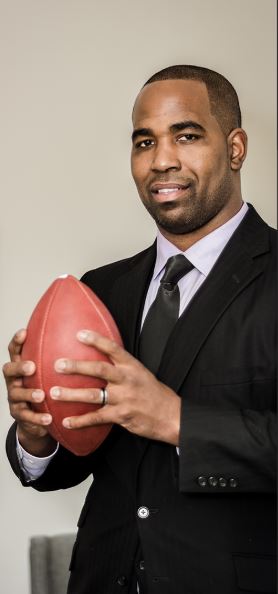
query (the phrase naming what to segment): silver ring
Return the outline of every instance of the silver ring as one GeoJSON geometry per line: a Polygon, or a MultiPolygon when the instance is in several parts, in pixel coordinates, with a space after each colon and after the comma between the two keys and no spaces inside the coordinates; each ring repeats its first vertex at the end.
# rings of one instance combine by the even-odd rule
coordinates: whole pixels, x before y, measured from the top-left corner
{"type": "Polygon", "coordinates": [[[108,392],[106,388],[102,388],[100,389],[101,397],[101,406],[106,406],[104,405],[108,404],[108,392]]]}

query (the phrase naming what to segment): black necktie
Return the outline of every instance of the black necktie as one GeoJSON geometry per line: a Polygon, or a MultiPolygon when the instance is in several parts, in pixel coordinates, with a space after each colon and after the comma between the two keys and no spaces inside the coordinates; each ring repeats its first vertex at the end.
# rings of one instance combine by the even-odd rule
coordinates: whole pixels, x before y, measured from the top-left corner
{"type": "Polygon", "coordinates": [[[166,264],[165,272],[161,280],[157,295],[147,314],[142,330],[140,338],[139,351],[139,358],[145,366],[154,373],[157,371],[164,350],[169,336],[179,316],[180,296],[179,289],[177,284],[181,277],[185,276],[194,266],[181,254],[169,258],[166,264]]]}

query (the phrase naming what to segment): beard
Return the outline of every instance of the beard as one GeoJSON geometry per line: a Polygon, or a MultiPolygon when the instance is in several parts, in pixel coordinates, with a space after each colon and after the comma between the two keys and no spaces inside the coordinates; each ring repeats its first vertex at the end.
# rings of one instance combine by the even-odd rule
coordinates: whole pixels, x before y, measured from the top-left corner
{"type": "Polygon", "coordinates": [[[159,203],[151,199],[142,199],[143,204],[156,223],[159,228],[175,235],[186,234],[194,231],[202,227],[214,218],[228,203],[232,195],[232,181],[230,176],[226,175],[219,183],[213,192],[207,193],[203,192],[198,194],[195,184],[191,182],[190,188],[187,191],[187,195],[177,200],[159,203]]]}

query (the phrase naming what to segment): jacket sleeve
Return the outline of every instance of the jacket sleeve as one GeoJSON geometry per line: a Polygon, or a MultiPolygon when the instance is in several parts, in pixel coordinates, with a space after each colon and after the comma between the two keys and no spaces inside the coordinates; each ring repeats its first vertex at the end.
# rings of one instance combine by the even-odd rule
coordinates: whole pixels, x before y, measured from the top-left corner
{"type": "Polygon", "coordinates": [[[31,481],[27,481],[21,468],[18,459],[16,449],[16,422],[11,427],[7,435],[6,448],[8,458],[14,472],[20,480],[23,486],[30,486],[39,491],[47,491],[70,488],[80,483],[88,477],[93,471],[94,464],[98,457],[97,453],[91,454],[87,456],[76,456],[60,445],[60,447],[45,471],[38,479],[31,481]]]}
{"type": "Polygon", "coordinates": [[[182,409],[179,468],[180,482],[180,491],[185,492],[223,492],[251,492],[255,493],[266,492],[274,492],[276,483],[276,438],[277,430],[275,413],[269,410],[259,411],[244,409],[219,409],[189,404],[184,398],[182,409]]]}

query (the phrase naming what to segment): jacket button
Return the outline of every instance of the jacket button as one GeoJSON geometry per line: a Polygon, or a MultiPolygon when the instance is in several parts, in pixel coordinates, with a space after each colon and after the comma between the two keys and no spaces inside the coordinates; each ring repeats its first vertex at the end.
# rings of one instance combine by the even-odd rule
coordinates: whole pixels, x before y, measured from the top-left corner
{"type": "Polygon", "coordinates": [[[234,478],[230,478],[229,481],[229,486],[233,488],[235,488],[238,486],[238,482],[237,479],[234,478]]]}
{"type": "Polygon", "coordinates": [[[206,477],[202,476],[199,476],[197,480],[199,486],[202,487],[206,487],[207,483],[207,481],[206,477]]]}
{"type": "Polygon", "coordinates": [[[127,585],[127,580],[126,576],[119,576],[117,579],[117,584],[122,587],[126,585],[127,585]]]}
{"type": "Polygon", "coordinates": [[[139,563],[139,569],[142,571],[146,570],[145,569],[145,564],[144,560],[141,560],[139,563]]]}
{"type": "Polygon", "coordinates": [[[211,475],[208,479],[208,482],[211,487],[216,487],[218,484],[218,479],[216,477],[212,476],[211,475]]]}
{"type": "Polygon", "coordinates": [[[149,513],[150,513],[148,508],[144,506],[143,506],[139,508],[137,512],[138,517],[142,519],[146,519],[149,515],[149,513]]]}
{"type": "Polygon", "coordinates": [[[227,485],[227,481],[224,477],[220,477],[219,480],[219,486],[223,488],[225,488],[227,485]]]}

